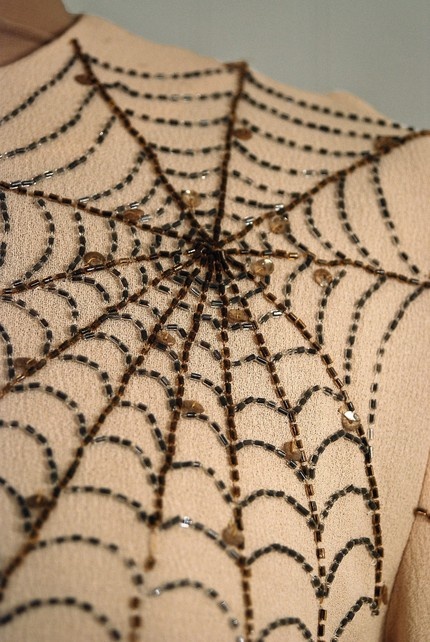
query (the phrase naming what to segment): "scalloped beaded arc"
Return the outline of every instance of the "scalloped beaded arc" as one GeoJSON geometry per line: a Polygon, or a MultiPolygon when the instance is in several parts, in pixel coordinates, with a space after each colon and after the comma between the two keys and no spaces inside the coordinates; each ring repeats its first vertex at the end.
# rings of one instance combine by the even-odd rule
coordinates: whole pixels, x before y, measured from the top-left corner
{"type": "Polygon", "coordinates": [[[90,40],[71,43],[69,59],[59,62],[57,73],[0,119],[8,144],[1,152],[0,204],[5,234],[1,247],[3,368],[1,396],[2,484],[4,505],[0,624],[11,642],[32,634],[36,639],[257,641],[290,635],[315,642],[380,639],[385,609],[415,506],[398,495],[388,502],[390,474],[402,468],[402,455],[383,434],[390,422],[378,413],[380,404],[395,416],[403,411],[389,384],[400,378],[386,369],[403,363],[408,381],[413,379],[409,342],[430,285],[421,257],[401,236],[408,231],[390,194],[390,175],[425,134],[390,121],[297,97],[265,82],[243,62],[167,73],[141,72],[103,58],[103,49],[95,36],[95,54],[90,40]],[[396,534],[388,526],[391,512],[406,514],[396,534]]]}

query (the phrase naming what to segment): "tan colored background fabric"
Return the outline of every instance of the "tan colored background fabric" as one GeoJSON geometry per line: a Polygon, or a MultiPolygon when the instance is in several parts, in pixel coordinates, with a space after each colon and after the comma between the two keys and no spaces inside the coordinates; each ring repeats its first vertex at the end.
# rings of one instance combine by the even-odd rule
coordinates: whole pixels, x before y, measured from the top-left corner
{"type": "MultiPolygon", "coordinates": [[[[121,639],[159,642],[245,640],[243,595],[234,545],[222,548],[223,532],[232,517],[228,458],[220,434],[227,438],[226,412],[218,398],[226,392],[222,374],[219,295],[210,289],[197,337],[191,349],[184,398],[198,400],[205,411],[198,417],[181,417],[177,428],[175,462],[201,462],[167,473],[163,523],[153,542],[156,564],[150,572],[143,567],[149,553],[149,528],[137,515],[153,511],[154,490],[149,471],[160,471],[164,458],[160,435],[167,436],[176,384],[175,369],[200,296],[198,289],[184,296],[185,309],[174,310],[166,327],[176,340],[171,352],[153,348],[127,386],[123,403],[109,414],[39,534],[39,544],[10,576],[0,606],[1,633],[11,642],[121,639]],[[93,605],[87,612],[75,605],[29,606],[31,600],[68,597],[93,605]],[[165,583],[178,581],[185,585],[166,590],[165,583]],[[131,440],[125,444],[109,442],[109,437],[131,440]],[[130,608],[130,599],[139,597],[139,608],[130,608]],[[202,523],[210,536],[194,526],[202,523]]],[[[315,280],[315,266],[301,255],[294,260],[276,259],[269,289],[319,337],[340,377],[351,376],[346,388],[366,431],[374,411],[373,466],[379,492],[384,559],[382,578],[390,599],[373,618],[365,602],[340,634],[337,627],[361,597],[375,597],[375,558],[362,542],[344,555],[322,607],[328,609],[324,635],[317,633],[319,603],[310,579],[319,574],[314,536],[304,516],[282,497],[258,497],[244,507],[245,556],[276,543],[302,554],[305,560],[277,551],[266,552],[250,564],[254,631],[247,639],[302,640],[305,636],[298,626],[282,624],[281,618],[300,617],[314,641],[425,642],[429,625],[428,552],[429,520],[413,511],[419,505],[430,511],[428,466],[429,290],[414,283],[381,277],[354,265],[329,267],[333,287],[321,288],[315,280]],[[352,357],[344,352],[353,334],[352,357]]],[[[175,126],[156,119],[202,121],[226,118],[236,79],[220,62],[140,39],[99,18],[85,16],[65,34],[28,57],[0,69],[3,114],[7,114],[56,74],[72,55],[71,38],[77,38],[85,52],[118,67],[163,75],[221,67],[221,73],[179,79],[139,78],[93,64],[94,71],[148,141],[156,142],[160,163],[175,189],[202,192],[200,223],[211,225],[217,205],[225,121],[209,126],[175,126]],[[159,100],[144,95],[177,97],[159,100]]],[[[119,385],[127,363],[143,349],[146,337],[180,286],[166,278],[167,292],[154,287],[124,309],[124,317],[105,320],[96,336],[84,338],[1,398],[2,564],[5,568],[26,539],[21,500],[37,492],[49,496],[53,488],[52,471],[64,476],[80,442],[79,429],[90,429],[119,385]]],[[[91,89],[74,79],[85,70],[78,59],[63,77],[0,126],[1,181],[28,181],[27,187],[76,199],[88,197],[96,207],[114,212],[139,201],[152,226],[175,224],[180,213],[161,186],[155,186],[152,165],[97,92],[80,110],[78,120],[61,133],[91,89]],[[24,153],[4,154],[58,130],[60,134],[24,153]],[[57,171],[80,158],[75,167],[57,171]]],[[[285,86],[254,72],[237,107],[237,125],[258,127],[250,139],[232,144],[223,231],[242,230],[246,217],[256,217],[308,189],[328,173],[348,167],[363,152],[372,151],[377,136],[401,136],[409,133],[387,122],[369,105],[349,94],[316,95],[285,86]]],[[[318,257],[330,260],[338,253],[428,284],[430,138],[421,136],[381,156],[372,174],[369,164],[346,177],[342,204],[338,186],[331,184],[289,214],[292,235],[318,257]],[[378,173],[391,219],[385,217],[375,191],[374,172],[378,173]]],[[[85,238],[85,252],[96,251],[111,259],[152,253],[158,241],[155,234],[66,205],[5,189],[4,209],[10,218],[1,286],[63,272],[77,256],[79,238],[85,238]],[[46,250],[50,234],[55,239],[41,268],[27,275],[46,250]]],[[[3,341],[13,346],[13,357],[42,358],[46,342],[52,350],[124,296],[142,287],[142,270],[150,282],[159,269],[153,260],[118,266],[122,279],[109,270],[88,273],[89,281],[62,278],[48,286],[13,293],[2,300],[3,341]]],[[[258,440],[282,453],[248,442],[237,452],[242,501],[260,489],[281,491],[308,509],[304,487],[281,451],[291,437],[287,419],[281,414],[267,365],[246,357],[259,353],[253,329],[228,326],[238,441],[258,440]]],[[[248,301],[293,408],[308,457],[341,428],[338,393],[319,358],[295,326],[264,297],[249,294],[248,301]]],[[[342,437],[321,451],[313,483],[319,513],[333,494],[352,485],[370,491],[362,452],[353,440],[342,437]]],[[[362,494],[346,491],[329,509],[322,537],[327,571],[348,541],[364,537],[373,544],[372,513],[362,494]]],[[[301,251],[287,235],[274,234],[266,221],[245,236],[249,247],[262,251],[267,245],[290,252],[301,251]]],[[[243,297],[255,287],[250,279],[236,280],[243,297]]],[[[178,241],[162,235],[160,248],[172,251],[178,241]]],[[[177,229],[183,234],[190,228],[184,220],[177,229]]],[[[2,370],[3,386],[9,379],[6,364],[2,370]]],[[[165,270],[171,259],[159,259],[165,270]]]]}

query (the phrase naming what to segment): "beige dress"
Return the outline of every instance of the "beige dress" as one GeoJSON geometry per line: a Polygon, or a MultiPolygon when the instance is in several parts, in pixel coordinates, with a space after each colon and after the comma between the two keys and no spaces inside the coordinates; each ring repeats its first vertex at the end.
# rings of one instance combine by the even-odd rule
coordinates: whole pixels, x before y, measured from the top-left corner
{"type": "Polygon", "coordinates": [[[430,137],[389,120],[352,94],[317,95],[282,85],[239,63],[228,64],[136,37],[100,18],[83,16],[64,34],[27,57],[1,68],[0,172],[2,380],[0,398],[1,569],[0,639],[9,642],[141,641],[258,642],[263,641],[426,642],[430,626],[429,574],[430,494],[428,404],[429,346],[430,137]]]}

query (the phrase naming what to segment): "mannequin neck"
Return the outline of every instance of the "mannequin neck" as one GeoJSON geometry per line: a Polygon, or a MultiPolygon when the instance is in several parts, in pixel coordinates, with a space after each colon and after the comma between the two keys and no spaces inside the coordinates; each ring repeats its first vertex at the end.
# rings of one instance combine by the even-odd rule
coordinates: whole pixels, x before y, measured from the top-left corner
{"type": "Polygon", "coordinates": [[[66,30],[76,20],[77,16],[68,13],[60,0],[0,0],[0,39],[2,43],[0,50],[0,66],[8,64],[28,55],[66,30]]]}

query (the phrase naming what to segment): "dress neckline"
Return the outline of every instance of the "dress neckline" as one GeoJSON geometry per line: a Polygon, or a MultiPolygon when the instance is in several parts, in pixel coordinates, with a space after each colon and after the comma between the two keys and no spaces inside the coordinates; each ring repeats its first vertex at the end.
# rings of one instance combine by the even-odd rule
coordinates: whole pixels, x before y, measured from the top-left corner
{"type": "Polygon", "coordinates": [[[58,42],[68,38],[72,37],[72,33],[88,16],[85,14],[76,14],[72,23],[68,27],[39,45],[37,48],[15,60],[4,65],[0,65],[0,73],[7,71],[15,66],[18,68],[21,64],[29,62],[34,58],[37,58],[40,53],[44,53],[49,49],[53,50],[58,42]]]}

